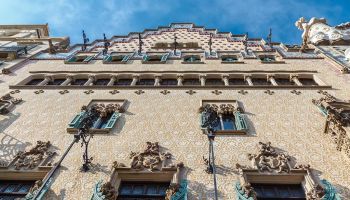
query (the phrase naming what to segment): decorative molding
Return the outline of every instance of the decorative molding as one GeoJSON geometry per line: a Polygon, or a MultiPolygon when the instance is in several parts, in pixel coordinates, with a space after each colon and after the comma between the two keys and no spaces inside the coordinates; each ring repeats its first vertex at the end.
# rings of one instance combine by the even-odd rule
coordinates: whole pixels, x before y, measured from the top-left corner
{"type": "MultiPolygon", "coordinates": [[[[23,101],[22,100],[21,98],[16,98],[11,96],[11,92],[7,94],[6,94],[1,97],[0,98],[0,113],[1,115],[9,113],[10,111],[14,106],[14,105],[18,104],[23,101]]],[[[16,93],[20,93],[19,92],[19,90],[15,90],[15,94],[16,93]]]]}
{"type": "Polygon", "coordinates": [[[117,90],[112,90],[108,92],[113,95],[119,93],[121,93],[117,90]]]}
{"type": "Polygon", "coordinates": [[[62,95],[69,93],[69,91],[65,89],[66,90],[62,90],[58,92],[62,95]]]}
{"type": "Polygon", "coordinates": [[[165,89],[166,90],[163,90],[159,93],[163,93],[161,94],[166,95],[170,93],[170,91],[165,89]]]}
{"type": "Polygon", "coordinates": [[[44,90],[40,89],[36,91],[34,91],[35,94],[39,94],[44,93],[44,90]]]}
{"type": "Polygon", "coordinates": [[[192,95],[196,93],[197,92],[193,90],[189,90],[185,92],[188,93],[186,94],[192,95]]]}
{"type": "Polygon", "coordinates": [[[140,95],[146,92],[142,90],[138,90],[134,92],[138,95],[140,95]]]}
{"type": "Polygon", "coordinates": [[[187,171],[182,161],[175,165],[172,161],[172,156],[169,152],[165,152],[163,148],[161,148],[158,142],[147,142],[144,150],[140,152],[135,152],[131,151],[130,156],[131,162],[129,167],[126,165],[117,161],[114,161],[112,167],[113,171],[109,181],[103,184],[102,180],[97,183],[94,188],[93,195],[91,199],[96,200],[115,200],[119,194],[117,192],[121,182],[128,177],[132,177],[131,180],[135,181],[135,180],[144,178],[148,179],[152,176],[151,180],[157,180],[157,177],[163,180],[167,180],[171,182],[169,187],[166,192],[165,200],[181,200],[187,198],[187,182],[185,178],[187,171]]]}
{"type": "Polygon", "coordinates": [[[94,93],[94,91],[92,90],[88,90],[83,92],[88,95],[94,93]]]}
{"type": "Polygon", "coordinates": [[[218,90],[213,90],[212,92],[213,94],[218,95],[222,94],[222,91],[218,90]]]}

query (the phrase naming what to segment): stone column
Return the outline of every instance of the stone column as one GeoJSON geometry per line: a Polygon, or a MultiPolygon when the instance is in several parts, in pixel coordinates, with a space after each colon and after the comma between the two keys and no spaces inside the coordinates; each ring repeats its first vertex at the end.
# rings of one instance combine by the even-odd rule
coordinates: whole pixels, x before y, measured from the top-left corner
{"type": "Polygon", "coordinates": [[[95,80],[95,76],[94,75],[90,75],[88,76],[88,80],[84,85],[84,86],[88,86],[93,85],[93,83],[95,80]]]}
{"type": "Polygon", "coordinates": [[[154,86],[160,86],[161,76],[162,75],[156,75],[155,77],[155,81],[154,86]]]}
{"type": "Polygon", "coordinates": [[[111,86],[115,84],[114,83],[117,79],[117,75],[112,75],[110,76],[110,80],[107,85],[107,86],[111,86]]]}
{"type": "Polygon", "coordinates": [[[183,86],[183,74],[178,74],[177,77],[177,86],[183,86]]]}
{"type": "Polygon", "coordinates": [[[225,86],[229,86],[229,75],[228,74],[224,74],[223,76],[222,74],[222,79],[224,83],[225,86]]]}
{"type": "Polygon", "coordinates": [[[200,76],[199,74],[199,78],[200,80],[201,86],[205,86],[206,76],[205,74],[201,74],[200,76]]]}
{"type": "Polygon", "coordinates": [[[131,83],[131,86],[135,86],[137,82],[139,79],[139,75],[133,75],[133,77],[132,75],[133,79],[131,83]]]}
{"type": "Polygon", "coordinates": [[[267,75],[267,81],[270,81],[273,86],[278,86],[278,85],[274,77],[276,76],[273,74],[269,74],[271,75],[267,75]]]}
{"type": "Polygon", "coordinates": [[[73,76],[72,75],[68,75],[67,74],[66,79],[61,85],[62,86],[69,85],[73,80],[73,76]]]}
{"type": "Polygon", "coordinates": [[[294,74],[290,75],[290,81],[292,81],[298,86],[302,86],[303,84],[299,81],[298,76],[297,74],[294,74]]]}
{"type": "Polygon", "coordinates": [[[38,84],[40,86],[47,85],[48,83],[49,82],[53,80],[51,76],[47,75],[46,75],[43,81],[38,84]]]}
{"type": "Polygon", "coordinates": [[[246,75],[244,76],[245,82],[246,80],[249,86],[253,86],[253,81],[252,83],[251,75],[246,75]]]}

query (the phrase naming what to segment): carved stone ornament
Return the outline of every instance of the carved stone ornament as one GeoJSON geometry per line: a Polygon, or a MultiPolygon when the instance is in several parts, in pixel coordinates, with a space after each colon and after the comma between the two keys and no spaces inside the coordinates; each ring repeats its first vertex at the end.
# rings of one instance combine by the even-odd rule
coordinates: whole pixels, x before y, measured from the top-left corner
{"type": "Polygon", "coordinates": [[[257,154],[248,154],[248,158],[252,161],[253,167],[258,169],[259,171],[264,172],[264,171],[282,173],[289,173],[291,168],[289,163],[290,159],[289,155],[282,153],[280,153],[276,152],[275,148],[271,146],[270,142],[265,143],[261,142],[259,142],[259,153],[257,154]]]}
{"type": "Polygon", "coordinates": [[[336,144],[336,150],[344,152],[346,156],[350,158],[350,133],[347,132],[348,128],[345,128],[350,126],[350,101],[342,101],[332,96],[326,92],[319,92],[327,96],[321,98],[317,100],[313,99],[312,102],[326,113],[326,121],[324,131],[325,134],[329,136],[332,142],[336,144]]]}
{"type": "MultiPolygon", "coordinates": [[[[158,142],[147,142],[144,150],[140,152],[131,152],[130,155],[131,162],[129,167],[126,165],[117,161],[113,162],[112,168],[113,170],[109,181],[104,184],[100,180],[95,186],[93,195],[91,199],[106,200],[113,200],[117,199],[118,195],[118,180],[122,177],[124,173],[128,175],[128,177],[133,176],[132,180],[136,180],[144,175],[147,177],[154,175],[156,179],[156,177],[163,176],[170,173],[173,177],[168,181],[171,182],[169,187],[166,191],[166,200],[181,199],[185,199],[187,196],[187,181],[185,178],[187,175],[187,170],[182,162],[180,162],[176,165],[172,164],[171,160],[172,158],[171,154],[167,152],[163,152],[161,147],[159,146],[158,142]]],[[[121,178],[122,182],[125,179],[121,178]]]]}
{"type": "Polygon", "coordinates": [[[22,100],[21,98],[16,98],[12,97],[10,93],[6,94],[4,96],[0,97],[0,114],[6,114],[10,112],[10,111],[14,106],[14,105],[18,104],[23,101],[22,100]]]}
{"type": "Polygon", "coordinates": [[[222,104],[216,105],[218,104],[206,104],[206,105],[199,108],[199,113],[202,113],[204,110],[205,106],[211,107],[213,110],[214,111],[218,113],[216,114],[232,114],[237,111],[239,111],[239,108],[236,108],[234,105],[230,104],[222,104]]]}
{"type": "MultiPolygon", "coordinates": [[[[96,110],[99,114],[101,118],[104,118],[115,112],[120,112],[120,113],[124,112],[124,111],[123,107],[119,104],[115,103],[103,104],[105,103],[97,103],[99,104],[95,104],[91,105],[91,108],[96,109],[96,110]]],[[[87,110],[87,106],[83,106],[81,110],[87,110]]]]}
{"type": "Polygon", "coordinates": [[[236,163],[236,169],[238,169],[239,175],[239,181],[235,184],[235,188],[238,200],[257,200],[257,195],[254,190],[250,183],[255,177],[260,176],[258,180],[262,180],[263,176],[267,181],[269,176],[275,176],[275,178],[282,177],[286,175],[291,176],[299,176],[303,173],[303,180],[309,180],[304,183],[305,195],[307,200],[320,200],[324,199],[339,200],[334,187],[330,183],[325,180],[320,181],[314,178],[310,165],[300,164],[292,166],[290,162],[290,156],[271,146],[270,142],[262,143],[264,142],[258,142],[259,149],[257,154],[248,154],[248,159],[252,161],[252,166],[247,166],[236,163]]]}
{"type": "MultiPolygon", "coordinates": [[[[48,159],[49,158],[53,157],[54,153],[55,152],[49,151],[50,146],[51,148],[51,143],[49,142],[37,141],[37,145],[28,151],[22,152],[17,153],[16,157],[16,161],[13,164],[16,170],[25,169],[33,169],[39,166],[43,161],[48,159]]],[[[51,164],[52,163],[47,164],[50,166],[51,164]]]]}

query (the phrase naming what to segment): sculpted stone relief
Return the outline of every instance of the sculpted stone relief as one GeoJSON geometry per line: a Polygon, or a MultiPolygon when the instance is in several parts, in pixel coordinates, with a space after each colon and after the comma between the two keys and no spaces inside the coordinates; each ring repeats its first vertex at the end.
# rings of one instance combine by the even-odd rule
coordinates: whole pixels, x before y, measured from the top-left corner
{"type": "Polygon", "coordinates": [[[254,177],[257,174],[272,176],[277,176],[280,174],[286,174],[290,175],[297,174],[305,174],[303,179],[308,179],[305,184],[309,184],[308,187],[312,188],[306,191],[306,196],[307,200],[319,200],[323,199],[328,191],[325,190],[325,187],[318,183],[314,178],[311,170],[310,165],[305,165],[301,164],[292,166],[291,160],[289,155],[278,150],[274,147],[272,147],[270,142],[262,143],[264,142],[259,142],[258,145],[259,146],[258,153],[254,154],[248,154],[248,159],[252,161],[252,166],[244,166],[237,163],[236,166],[239,172],[240,178],[240,182],[236,186],[236,190],[239,199],[244,199],[248,200],[257,199],[257,195],[250,183],[246,178],[248,173],[254,173],[254,177]]]}
{"type": "Polygon", "coordinates": [[[185,180],[180,180],[179,177],[185,167],[183,163],[181,162],[175,165],[171,163],[172,155],[168,152],[164,152],[158,143],[159,142],[146,142],[146,146],[144,150],[140,152],[135,152],[131,151],[129,158],[131,159],[130,165],[128,166],[124,164],[117,161],[114,161],[112,166],[113,170],[110,181],[103,184],[100,182],[96,185],[96,189],[94,190],[93,199],[100,199],[113,200],[117,199],[118,191],[115,184],[116,176],[123,171],[133,172],[137,174],[141,172],[144,173],[152,173],[156,171],[161,172],[166,168],[165,172],[166,171],[173,171],[177,172],[174,175],[176,181],[171,183],[169,187],[166,192],[165,200],[170,200],[173,195],[178,195],[178,192],[185,190],[182,183],[185,180]]]}
{"type": "Polygon", "coordinates": [[[348,132],[347,132],[345,127],[348,127],[350,124],[350,102],[344,101],[339,100],[326,92],[321,92],[326,96],[317,100],[313,99],[312,102],[316,105],[326,110],[327,112],[327,116],[324,133],[330,136],[332,141],[336,144],[336,149],[339,151],[343,151],[350,159],[350,137],[348,132]]]}
{"type": "Polygon", "coordinates": [[[205,105],[200,107],[199,109],[199,113],[202,113],[204,111],[205,107],[211,107],[211,109],[219,114],[232,114],[236,111],[240,111],[241,109],[238,107],[236,107],[232,104],[207,104],[205,105]]]}
{"type": "Polygon", "coordinates": [[[12,97],[9,93],[7,94],[3,95],[5,96],[0,97],[0,114],[5,114],[9,113],[11,108],[14,107],[15,104],[18,104],[23,101],[22,100],[21,98],[16,98],[12,97]]]}
{"type": "Polygon", "coordinates": [[[322,18],[311,18],[310,21],[306,21],[305,17],[301,17],[295,24],[297,28],[303,31],[304,31],[302,35],[303,41],[302,46],[302,50],[305,50],[307,48],[307,44],[310,43],[318,45],[326,42],[326,44],[341,44],[350,42],[350,31],[349,23],[345,23],[334,27],[329,26],[327,23],[326,19],[322,18]]]}

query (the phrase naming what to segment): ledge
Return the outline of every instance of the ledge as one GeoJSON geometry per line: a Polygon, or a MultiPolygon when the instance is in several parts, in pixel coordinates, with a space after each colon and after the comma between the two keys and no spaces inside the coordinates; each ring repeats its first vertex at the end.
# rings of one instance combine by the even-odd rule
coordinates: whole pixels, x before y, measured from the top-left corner
{"type": "Polygon", "coordinates": [[[219,136],[234,135],[248,135],[247,130],[218,130],[220,131],[215,131],[215,135],[219,136]]]}
{"type": "Polygon", "coordinates": [[[262,64],[284,64],[287,62],[283,61],[270,61],[272,62],[265,61],[261,61],[262,64]]]}
{"type": "Polygon", "coordinates": [[[221,64],[243,64],[246,62],[242,61],[237,61],[233,62],[221,61],[221,64]]]}

